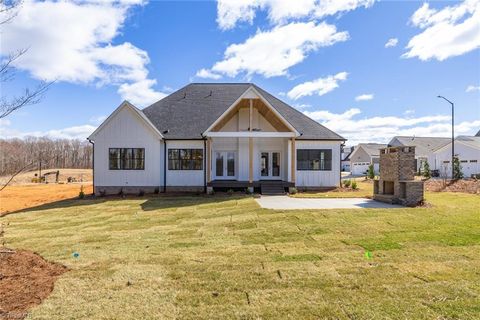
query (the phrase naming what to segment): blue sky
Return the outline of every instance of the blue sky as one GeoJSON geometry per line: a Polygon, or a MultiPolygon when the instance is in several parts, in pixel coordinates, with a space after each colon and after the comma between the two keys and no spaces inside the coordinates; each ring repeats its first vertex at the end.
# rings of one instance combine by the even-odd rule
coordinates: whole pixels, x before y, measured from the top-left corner
{"type": "Polygon", "coordinates": [[[26,1],[13,22],[1,27],[1,55],[26,47],[30,49],[16,64],[17,74],[15,80],[1,86],[2,96],[12,97],[27,86],[34,86],[41,79],[56,80],[40,104],[26,107],[0,122],[0,137],[24,137],[28,135],[83,139],[126,98],[141,108],[190,82],[253,82],[350,140],[349,144],[368,141],[387,142],[393,135],[446,136],[450,134],[450,106],[435,96],[441,94],[456,102],[456,129],[459,134],[473,134],[480,129],[480,4],[478,0],[436,2],[354,0],[333,2],[313,0],[289,1],[276,0],[226,1],[160,1],[125,0],[109,2],[84,2],[26,1]]]}

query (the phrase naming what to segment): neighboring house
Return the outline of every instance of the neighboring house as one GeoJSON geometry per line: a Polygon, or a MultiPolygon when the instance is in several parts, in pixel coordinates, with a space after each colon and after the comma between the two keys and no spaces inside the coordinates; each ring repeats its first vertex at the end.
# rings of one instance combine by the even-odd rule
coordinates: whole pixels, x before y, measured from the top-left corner
{"type": "Polygon", "coordinates": [[[432,157],[434,152],[440,148],[448,144],[451,140],[451,138],[437,137],[426,137],[404,136],[397,136],[392,138],[388,145],[393,147],[402,146],[414,146],[415,148],[416,170],[419,171],[422,167],[422,161],[428,160],[431,170],[435,170],[432,166],[432,157]]]}
{"type": "Polygon", "coordinates": [[[306,188],[334,187],[340,185],[340,148],[345,139],[253,84],[246,83],[230,84],[216,84],[196,83],[190,84],[141,111],[127,102],[122,103],[88,139],[94,144],[94,193],[102,193],[167,191],[209,191],[215,188],[260,189],[266,186],[283,189],[294,186],[306,188]]]}
{"type": "Polygon", "coordinates": [[[354,148],[355,147],[348,147],[344,146],[342,147],[341,158],[341,170],[346,172],[350,172],[350,154],[353,152],[354,148]]]}
{"type": "MultiPolygon", "coordinates": [[[[458,156],[464,177],[469,177],[473,174],[480,174],[480,136],[458,136],[454,141],[455,155],[458,156]]],[[[451,142],[436,150],[429,158],[430,170],[438,170],[441,176],[451,177],[451,162],[452,148],[451,142]]]]}
{"type": "Polygon", "coordinates": [[[365,175],[371,163],[374,165],[375,174],[379,174],[379,161],[380,149],[388,147],[386,144],[368,143],[361,143],[356,146],[352,152],[349,157],[350,161],[350,167],[352,175],[365,175]]]}

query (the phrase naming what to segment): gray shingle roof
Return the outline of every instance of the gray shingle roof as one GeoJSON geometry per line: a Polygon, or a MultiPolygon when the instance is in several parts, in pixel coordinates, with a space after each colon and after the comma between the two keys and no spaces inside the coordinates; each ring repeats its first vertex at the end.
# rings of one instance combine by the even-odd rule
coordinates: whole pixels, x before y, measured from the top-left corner
{"type": "Polygon", "coordinates": [[[434,151],[448,144],[451,140],[450,138],[438,137],[425,137],[403,136],[395,136],[392,140],[396,139],[404,146],[416,146],[415,150],[416,156],[426,157],[434,151]]]}
{"type": "Polygon", "coordinates": [[[480,129],[475,136],[480,137],[480,129]]]}
{"type": "Polygon", "coordinates": [[[365,151],[370,157],[376,156],[377,158],[380,154],[380,149],[385,148],[388,146],[386,144],[370,143],[361,143],[356,147],[362,147],[365,151]]]}
{"type": "Polygon", "coordinates": [[[302,113],[255,85],[248,83],[192,83],[182,88],[143,110],[144,113],[163,135],[167,139],[198,139],[202,138],[201,134],[233,104],[251,85],[302,135],[299,139],[346,140],[327,128],[306,116],[302,113]]]}

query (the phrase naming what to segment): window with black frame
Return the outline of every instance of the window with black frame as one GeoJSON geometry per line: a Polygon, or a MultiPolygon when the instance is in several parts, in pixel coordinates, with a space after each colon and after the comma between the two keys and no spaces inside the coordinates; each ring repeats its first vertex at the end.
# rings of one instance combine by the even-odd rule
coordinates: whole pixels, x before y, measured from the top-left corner
{"type": "Polygon", "coordinates": [[[145,148],[109,148],[109,170],[144,170],[145,164],[145,148]]]}
{"type": "Polygon", "coordinates": [[[203,170],[203,149],[168,149],[168,170],[203,170]]]}
{"type": "Polygon", "coordinates": [[[297,149],[297,170],[310,171],[328,171],[332,170],[332,149],[297,149]]]}

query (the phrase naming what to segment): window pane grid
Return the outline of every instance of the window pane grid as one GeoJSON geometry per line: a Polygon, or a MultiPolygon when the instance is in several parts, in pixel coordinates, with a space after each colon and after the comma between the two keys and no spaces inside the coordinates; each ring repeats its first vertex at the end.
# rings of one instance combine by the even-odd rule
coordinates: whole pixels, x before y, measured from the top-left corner
{"type": "Polygon", "coordinates": [[[145,148],[109,148],[109,170],[144,170],[145,162],[145,148]]]}
{"type": "Polygon", "coordinates": [[[203,149],[168,149],[168,170],[203,170],[203,149]]]}
{"type": "Polygon", "coordinates": [[[297,149],[297,170],[304,171],[332,171],[332,149],[297,149]]]}

